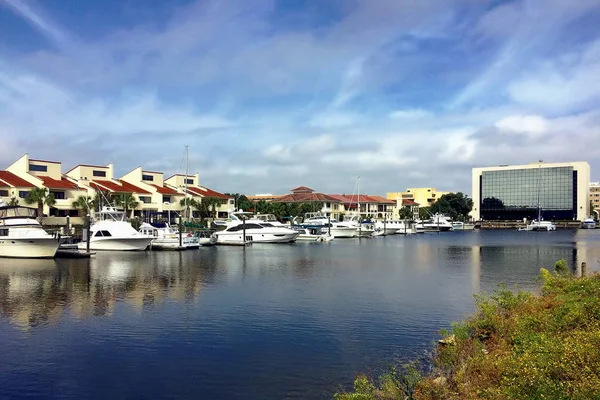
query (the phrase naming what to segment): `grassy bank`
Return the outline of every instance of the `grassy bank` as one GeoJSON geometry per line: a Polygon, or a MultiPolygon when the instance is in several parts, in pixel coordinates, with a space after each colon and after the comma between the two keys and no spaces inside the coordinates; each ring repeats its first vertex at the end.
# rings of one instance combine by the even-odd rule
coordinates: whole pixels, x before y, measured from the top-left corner
{"type": "Polygon", "coordinates": [[[445,337],[437,347],[432,364],[424,374],[416,365],[400,366],[376,380],[363,375],[356,377],[353,392],[335,394],[335,398],[340,400],[375,399],[600,399],[600,274],[577,279],[564,272],[564,263],[558,261],[558,272],[551,273],[541,269],[541,295],[524,292],[514,293],[502,287],[491,296],[476,296],[477,311],[463,323],[454,324],[451,332],[444,332],[445,337]]]}

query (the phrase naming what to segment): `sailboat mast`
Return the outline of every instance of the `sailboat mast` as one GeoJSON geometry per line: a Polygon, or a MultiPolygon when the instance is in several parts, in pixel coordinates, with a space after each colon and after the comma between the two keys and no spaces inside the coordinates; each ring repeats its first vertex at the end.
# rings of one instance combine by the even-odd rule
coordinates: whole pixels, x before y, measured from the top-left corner
{"type": "Polygon", "coordinates": [[[185,194],[186,202],[185,214],[186,222],[189,222],[189,204],[187,186],[189,170],[189,162],[188,145],[185,146],[186,164],[186,170],[184,182],[185,194]]]}
{"type": "Polygon", "coordinates": [[[358,176],[357,183],[357,204],[359,219],[359,223],[360,221],[361,214],[360,205],[360,176],[358,176]]]}
{"type": "Polygon", "coordinates": [[[538,174],[538,197],[537,201],[538,215],[538,222],[542,221],[541,220],[541,206],[540,202],[541,184],[541,164],[539,165],[538,174]]]}

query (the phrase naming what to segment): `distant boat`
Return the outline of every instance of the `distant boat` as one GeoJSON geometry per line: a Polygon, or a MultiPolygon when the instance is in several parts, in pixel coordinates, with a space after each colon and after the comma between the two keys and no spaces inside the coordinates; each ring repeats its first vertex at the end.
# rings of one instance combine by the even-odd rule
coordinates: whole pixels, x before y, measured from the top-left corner
{"type": "Polygon", "coordinates": [[[582,224],[582,229],[595,229],[596,225],[594,218],[588,217],[586,218],[585,218],[582,224]]]}
{"type": "MultiPolygon", "coordinates": [[[[538,181],[537,209],[537,219],[532,221],[525,229],[527,231],[556,231],[556,225],[549,221],[542,221],[541,206],[540,196],[541,186],[541,177],[538,181]]],[[[541,167],[540,169],[540,175],[541,173],[541,167]]]]}
{"type": "Polygon", "coordinates": [[[238,212],[230,214],[232,221],[227,224],[227,229],[216,232],[211,236],[216,240],[216,244],[220,244],[243,245],[249,243],[287,243],[294,242],[300,233],[285,226],[279,226],[254,218],[251,213],[238,212]]]}
{"type": "Polygon", "coordinates": [[[453,225],[449,220],[449,218],[442,214],[436,213],[430,219],[422,221],[417,221],[416,225],[415,225],[417,232],[429,232],[446,231],[450,231],[453,229],[453,225]]]}
{"type": "Polygon", "coordinates": [[[143,223],[140,227],[139,232],[146,235],[150,235],[154,237],[151,243],[152,249],[161,250],[182,250],[186,249],[197,248],[200,246],[198,237],[195,236],[191,233],[182,233],[181,238],[181,245],[180,243],[179,230],[173,228],[166,222],[156,222],[152,223],[143,223]]]}
{"type": "Polygon", "coordinates": [[[459,221],[454,221],[453,223],[452,221],[452,226],[453,230],[474,230],[475,226],[475,224],[470,223],[466,223],[459,221]]]}

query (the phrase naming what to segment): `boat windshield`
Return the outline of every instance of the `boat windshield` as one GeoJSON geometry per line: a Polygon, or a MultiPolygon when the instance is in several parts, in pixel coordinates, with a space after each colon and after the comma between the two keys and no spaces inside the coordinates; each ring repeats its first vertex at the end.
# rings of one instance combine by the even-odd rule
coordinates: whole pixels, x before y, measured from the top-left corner
{"type": "Polygon", "coordinates": [[[37,210],[32,208],[22,207],[8,207],[0,209],[0,219],[9,218],[30,218],[35,219],[37,216],[37,210]]]}
{"type": "Polygon", "coordinates": [[[268,222],[277,222],[277,218],[272,214],[258,214],[260,215],[256,215],[256,218],[263,221],[268,222]]]}

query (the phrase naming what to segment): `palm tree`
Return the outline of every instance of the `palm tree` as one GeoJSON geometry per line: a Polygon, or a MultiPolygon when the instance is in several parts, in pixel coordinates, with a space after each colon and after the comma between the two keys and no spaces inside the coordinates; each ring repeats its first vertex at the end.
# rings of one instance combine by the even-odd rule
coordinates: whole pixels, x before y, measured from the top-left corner
{"type": "Polygon", "coordinates": [[[184,217],[187,216],[188,210],[191,208],[198,208],[198,202],[193,199],[194,198],[189,197],[185,197],[181,200],[180,201],[180,205],[185,208],[184,209],[184,217]]]}
{"type": "Polygon", "coordinates": [[[205,197],[201,199],[201,203],[205,204],[206,208],[212,210],[211,216],[214,220],[215,219],[217,214],[217,207],[219,207],[222,203],[220,199],[215,197],[205,197]]]}
{"type": "Polygon", "coordinates": [[[114,202],[118,207],[122,207],[126,216],[129,217],[128,212],[129,210],[133,210],[138,207],[139,202],[137,201],[132,193],[122,193],[113,197],[114,202]]]}
{"type": "Polygon", "coordinates": [[[72,207],[77,209],[83,212],[82,214],[85,215],[92,211],[91,210],[95,208],[94,199],[88,196],[80,196],[72,203],[72,207]]]}
{"type": "Polygon", "coordinates": [[[11,198],[8,204],[10,206],[18,206],[19,204],[19,200],[15,197],[11,197],[11,198]]]}
{"type": "Polygon", "coordinates": [[[34,188],[26,195],[25,202],[28,204],[37,204],[37,217],[40,222],[43,218],[43,209],[44,205],[51,207],[56,204],[56,200],[54,194],[50,193],[47,188],[34,188]]]}

